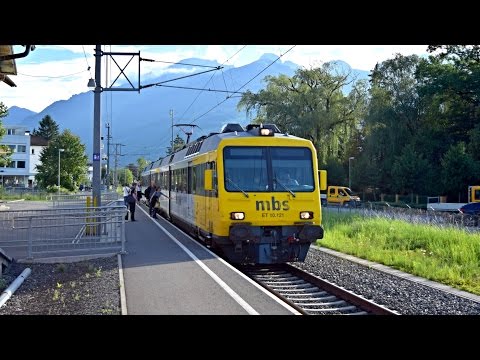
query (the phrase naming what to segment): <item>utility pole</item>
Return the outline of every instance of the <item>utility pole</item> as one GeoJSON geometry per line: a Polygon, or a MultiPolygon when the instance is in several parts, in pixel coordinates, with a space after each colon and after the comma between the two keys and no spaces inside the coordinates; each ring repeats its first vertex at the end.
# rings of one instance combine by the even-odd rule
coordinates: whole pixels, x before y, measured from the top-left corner
{"type": "Polygon", "coordinates": [[[96,45],[95,50],[95,80],[90,79],[88,83],[88,87],[95,87],[94,92],[94,114],[93,147],[93,167],[92,190],[92,195],[94,203],[97,207],[101,207],[101,135],[100,137],[101,131],[101,98],[100,96],[102,91],[136,91],[140,92],[140,52],[135,53],[131,52],[103,52],[101,49],[101,45],[96,45]],[[101,85],[101,57],[105,55],[111,56],[120,71],[120,73],[115,80],[104,88],[101,85]],[[136,88],[128,78],[124,70],[135,56],[138,58],[138,84],[136,88]],[[132,56],[125,66],[121,67],[113,58],[113,56],[132,56]],[[126,87],[116,86],[114,88],[114,84],[121,75],[123,75],[130,85],[126,87]]]}
{"type": "Polygon", "coordinates": [[[117,180],[118,182],[117,176],[118,158],[118,144],[115,144],[115,152],[114,173],[114,177],[113,181],[115,192],[118,186],[117,180]]]}
{"type": "Polygon", "coordinates": [[[94,102],[94,115],[93,138],[93,166],[92,189],[93,204],[99,208],[101,205],[101,159],[100,150],[101,144],[100,135],[101,131],[100,112],[100,96],[102,91],[101,84],[101,55],[102,57],[101,45],[96,45],[95,52],[95,79],[94,102]]]}
{"type": "Polygon", "coordinates": [[[110,143],[110,137],[111,139],[110,132],[110,123],[108,123],[106,124],[107,130],[107,158],[106,177],[106,185],[108,190],[110,185],[109,175],[109,171],[110,165],[109,167],[110,157],[110,149],[109,151],[110,143]]]}
{"type": "Polygon", "coordinates": [[[173,141],[174,143],[173,132],[173,120],[174,110],[172,109],[170,109],[171,125],[172,123],[171,128],[171,153],[175,152],[174,151],[174,145],[173,141]]]}
{"type": "Polygon", "coordinates": [[[115,145],[115,150],[114,175],[114,188],[115,192],[118,185],[117,173],[118,161],[118,156],[122,156],[121,153],[121,146],[125,146],[124,144],[116,143],[111,145],[115,145]],[[119,151],[119,145],[120,147],[120,154],[119,151]]]}

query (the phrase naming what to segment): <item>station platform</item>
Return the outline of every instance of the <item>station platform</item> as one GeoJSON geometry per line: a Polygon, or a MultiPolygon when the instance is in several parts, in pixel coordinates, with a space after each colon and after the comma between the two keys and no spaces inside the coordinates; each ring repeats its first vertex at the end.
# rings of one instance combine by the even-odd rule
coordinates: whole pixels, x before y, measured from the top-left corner
{"type": "Polygon", "coordinates": [[[148,215],[148,209],[143,205],[137,205],[135,215],[136,222],[127,221],[125,225],[126,247],[127,254],[122,255],[122,269],[124,284],[124,299],[127,306],[123,306],[122,314],[135,315],[285,315],[299,314],[298,312],[287,304],[277,299],[257,284],[229,264],[161,217],[154,219],[148,215]]]}

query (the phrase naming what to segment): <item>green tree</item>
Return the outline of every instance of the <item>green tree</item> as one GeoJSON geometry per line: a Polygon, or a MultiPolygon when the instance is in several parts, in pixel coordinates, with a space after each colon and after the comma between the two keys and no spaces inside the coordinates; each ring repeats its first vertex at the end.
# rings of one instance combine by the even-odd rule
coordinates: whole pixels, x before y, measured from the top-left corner
{"type": "Polygon", "coordinates": [[[134,177],[132,172],[129,167],[125,167],[125,168],[119,170],[118,173],[118,180],[121,185],[128,184],[126,185],[131,185],[133,182],[134,177]]]}
{"type": "Polygon", "coordinates": [[[420,98],[417,90],[418,82],[415,76],[420,59],[415,55],[405,57],[397,54],[394,59],[388,60],[376,65],[371,74],[370,100],[364,128],[365,139],[362,157],[367,159],[363,162],[371,169],[367,172],[373,175],[371,179],[376,178],[378,182],[374,184],[368,184],[368,186],[377,187],[384,191],[389,192],[393,191],[392,169],[396,157],[402,154],[403,148],[411,141],[413,136],[418,132],[421,125],[420,98]],[[376,170],[377,174],[372,173],[376,170]]]}
{"type": "Polygon", "coordinates": [[[40,136],[48,140],[52,140],[53,139],[59,135],[59,126],[49,115],[45,115],[39,123],[39,129],[37,130],[34,129],[33,134],[34,135],[40,136]]]}
{"type": "Polygon", "coordinates": [[[322,169],[327,171],[327,179],[328,185],[340,185],[347,184],[346,177],[346,173],[344,168],[341,162],[331,157],[331,158],[327,159],[327,163],[322,169]]]}
{"type": "Polygon", "coordinates": [[[185,141],[177,134],[176,138],[174,139],[173,146],[173,152],[172,149],[172,143],[170,140],[170,147],[168,147],[166,152],[166,156],[170,155],[175,152],[181,149],[182,149],[185,144],[185,141]]]}
{"type": "Polygon", "coordinates": [[[149,163],[145,158],[141,157],[137,159],[138,170],[137,179],[139,179],[141,178],[141,174],[143,170],[149,163]]]}
{"type": "Polygon", "coordinates": [[[367,83],[363,81],[354,81],[349,71],[334,62],[324,63],[321,67],[310,69],[298,69],[292,78],[285,75],[273,76],[267,76],[264,80],[267,84],[266,88],[261,90],[256,94],[248,91],[243,95],[237,106],[239,110],[245,110],[248,115],[256,113],[253,123],[276,123],[283,131],[311,140],[317,150],[320,166],[325,165],[328,159],[333,158],[344,163],[348,161],[348,156],[357,156],[359,134],[362,130],[360,124],[367,106],[367,83]],[[353,82],[352,91],[346,97],[342,91],[342,87],[353,82]]]}
{"type": "Polygon", "coordinates": [[[478,178],[477,170],[478,166],[469,154],[465,153],[465,143],[461,142],[451,146],[444,156],[441,161],[442,167],[442,180],[446,194],[454,201],[463,202],[467,202],[467,192],[468,186],[474,184],[478,178]]]}
{"type": "Polygon", "coordinates": [[[418,77],[421,82],[420,92],[424,98],[425,103],[429,105],[426,112],[429,127],[438,129],[440,137],[437,148],[433,148],[433,152],[443,154],[448,150],[450,146],[465,141],[467,151],[476,161],[480,160],[480,153],[476,150],[476,128],[480,122],[480,46],[450,45],[441,45],[439,46],[429,46],[428,51],[432,53],[428,60],[421,63],[418,70],[418,77]]]}
{"type": "Polygon", "coordinates": [[[130,162],[127,166],[127,167],[130,171],[132,173],[133,179],[132,177],[132,182],[128,183],[130,184],[134,181],[133,180],[138,178],[137,173],[138,175],[139,168],[138,170],[138,165],[131,163],[130,162]]]}
{"type": "Polygon", "coordinates": [[[427,194],[428,190],[427,185],[430,179],[432,169],[428,161],[421,154],[417,154],[412,144],[404,147],[401,155],[396,157],[395,161],[392,168],[392,188],[396,193],[403,194],[412,193],[423,194],[427,194]]]}
{"type": "MultiPolygon", "coordinates": [[[[8,146],[4,145],[0,145],[0,166],[2,167],[8,165],[10,162],[10,150],[8,146]]],[[[0,101],[0,141],[6,132],[5,128],[3,128],[2,118],[6,117],[8,114],[8,109],[4,103],[0,101]]]]}
{"type": "Polygon", "coordinates": [[[475,160],[479,161],[480,159],[480,123],[474,127],[474,128],[469,131],[469,141],[468,148],[469,152],[475,160]]]}
{"type": "Polygon", "coordinates": [[[58,182],[58,173],[59,169],[58,165],[59,155],[60,153],[60,177],[61,187],[68,189],[70,191],[75,191],[80,183],[85,183],[87,172],[87,157],[85,153],[85,145],[80,142],[80,138],[72,133],[68,130],[64,130],[61,134],[55,137],[50,141],[48,146],[44,148],[40,155],[40,160],[41,164],[37,165],[38,174],[36,178],[40,187],[46,188],[56,186],[58,182]],[[59,149],[64,149],[64,152],[59,153],[59,149]]]}
{"type": "Polygon", "coordinates": [[[430,84],[436,92],[455,94],[459,96],[462,100],[478,109],[480,102],[480,45],[432,45],[428,47],[428,51],[434,55],[430,57],[430,63],[421,70],[425,71],[421,74],[427,77],[430,84]]]}

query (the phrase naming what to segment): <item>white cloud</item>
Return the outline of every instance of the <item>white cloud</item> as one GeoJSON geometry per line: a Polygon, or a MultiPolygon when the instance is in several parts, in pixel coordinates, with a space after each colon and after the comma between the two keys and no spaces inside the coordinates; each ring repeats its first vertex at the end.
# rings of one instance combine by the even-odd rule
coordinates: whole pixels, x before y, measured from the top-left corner
{"type": "Polygon", "coordinates": [[[76,94],[87,91],[87,84],[90,74],[87,70],[87,66],[83,57],[75,60],[55,61],[45,62],[37,64],[29,64],[17,65],[18,76],[12,76],[12,80],[16,83],[17,87],[7,89],[10,100],[5,100],[5,104],[9,107],[14,105],[22,107],[38,112],[42,110],[53,102],[59,100],[65,100],[76,94]]]}
{"type": "Polygon", "coordinates": [[[426,54],[427,45],[388,45],[384,46],[374,45],[343,45],[339,46],[331,45],[314,45],[310,46],[302,45],[296,47],[281,60],[289,60],[305,67],[314,66],[326,62],[334,60],[342,60],[346,62],[351,66],[356,69],[369,71],[373,69],[376,63],[381,62],[394,57],[395,53],[400,53],[404,55],[419,54],[426,54]]]}
{"type": "MultiPolygon", "coordinates": [[[[9,107],[15,105],[39,112],[55,101],[68,99],[73,95],[90,90],[87,86],[88,79],[95,76],[94,45],[41,45],[36,49],[55,50],[48,53],[49,58],[39,58],[31,55],[17,61],[18,76],[12,76],[12,80],[17,84],[17,88],[10,88],[5,83],[0,84],[0,99],[9,107]],[[21,74],[36,75],[46,75],[50,77],[30,77],[21,74]],[[87,61],[92,70],[87,72],[87,61]],[[58,77],[79,72],[80,74],[58,77]],[[71,51],[73,54],[68,55],[65,50],[71,51]],[[54,53],[58,49],[58,57],[54,53]]],[[[139,45],[128,46],[127,45],[102,46],[103,51],[134,52],[140,51],[141,58],[173,62],[193,57],[208,59],[223,63],[242,48],[226,65],[242,66],[256,60],[265,53],[272,53],[279,56],[287,51],[293,45],[249,45],[242,49],[243,45],[188,45],[184,46],[162,45],[155,46],[139,45]]],[[[316,66],[331,60],[343,60],[354,68],[369,71],[379,62],[392,58],[397,52],[405,55],[426,53],[427,45],[340,45],[298,45],[282,57],[282,61],[291,61],[305,67],[316,66]]],[[[141,76],[150,73],[156,76],[173,71],[168,69],[169,63],[141,61],[141,76]]],[[[102,56],[102,86],[104,86],[107,72],[111,81],[121,72],[113,61],[109,61],[108,72],[105,63],[107,56],[102,56]]],[[[134,59],[124,71],[135,86],[138,75],[138,59],[134,59]]],[[[113,56],[122,68],[129,60],[131,56],[113,56]]],[[[124,80],[123,74],[118,80],[124,80]]],[[[23,51],[23,47],[16,51],[23,51]]]]}

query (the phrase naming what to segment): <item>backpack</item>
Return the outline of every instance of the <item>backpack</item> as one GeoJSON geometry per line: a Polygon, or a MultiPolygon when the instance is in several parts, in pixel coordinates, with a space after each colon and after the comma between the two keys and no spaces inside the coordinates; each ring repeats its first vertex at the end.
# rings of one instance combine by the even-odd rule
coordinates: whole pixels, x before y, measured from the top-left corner
{"type": "Polygon", "coordinates": [[[145,190],[144,194],[147,199],[151,198],[150,197],[151,188],[150,186],[145,190]]]}
{"type": "Polygon", "coordinates": [[[150,203],[152,207],[156,205],[154,204],[156,204],[158,200],[158,196],[154,195],[151,200],[150,203]]]}
{"type": "Polygon", "coordinates": [[[133,203],[137,202],[136,201],[133,195],[131,194],[129,194],[126,199],[126,202],[130,204],[133,203]]]}

